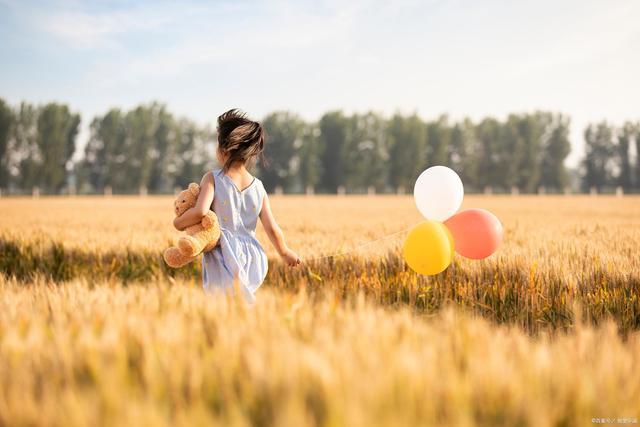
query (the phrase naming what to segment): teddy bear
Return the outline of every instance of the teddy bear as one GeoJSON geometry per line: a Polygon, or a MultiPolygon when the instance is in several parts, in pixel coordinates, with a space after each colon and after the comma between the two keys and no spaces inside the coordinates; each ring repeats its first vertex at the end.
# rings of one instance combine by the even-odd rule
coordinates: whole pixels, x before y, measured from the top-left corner
{"type": "MultiPolygon", "coordinates": [[[[165,261],[170,267],[177,268],[184,266],[196,258],[200,253],[208,251],[214,248],[218,243],[220,238],[221,232],[218,220],[216,215],[213,211],[209,210],[199,223],[188,227],[184,230],[186,234],[179,238],[176,245],[165,250],[163,256],[165,261]]],[[[180,192],[174,202],[174,210],[176,217],[195,205],[200,191],[200,186],[195,183],[191,183],[186,190],[180,192]]]]}

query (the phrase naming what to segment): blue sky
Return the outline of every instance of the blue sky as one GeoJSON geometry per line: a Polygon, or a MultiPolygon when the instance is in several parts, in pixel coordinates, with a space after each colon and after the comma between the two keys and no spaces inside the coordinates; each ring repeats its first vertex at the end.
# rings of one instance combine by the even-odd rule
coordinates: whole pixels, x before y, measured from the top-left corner
{"type": "Polygon", "coordinates": [[[582,154],[582,128],[590,121],[605,119],[618,124],[627,119],[640,120],[640,1],[630,0],[537,1],[533,2],[452,0],[400,1],[361,0],[299,1],[136,2],[42,1],[0,0],[0,95],[14,105],[22,100],[37,103],[53,100],[67,102],[84,116],[80,145],[87,137],[87,124],[93,116],[115,106],[126,108],[156,99],[167,104],[172,112],[193,118],[200,123],[211,123],[220,112],[237,105],[258,118],[271,111],[285,109],[297,112],[307,119],[317,119],[323,112],[340,107],[348,112],[373,110],[388,115],[396,111],[417,113],[427,120],[446,112],[455,119],[467,116],[476,119],[491,115],[503,118],[507,113],[547,109],[566,113],[572,116],[573,165],[582,154]]]}

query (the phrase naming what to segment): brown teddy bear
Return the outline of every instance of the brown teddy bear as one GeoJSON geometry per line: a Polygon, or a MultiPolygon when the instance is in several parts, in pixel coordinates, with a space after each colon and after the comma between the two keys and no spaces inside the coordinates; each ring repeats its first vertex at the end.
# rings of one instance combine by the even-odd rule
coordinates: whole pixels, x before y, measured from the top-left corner
{"type": "MultiPolygon", "coordinates": [[[[218,220],[216,214],[210,209],[202,219],[201,223],[188,227],[184,230],[186,234],[179,238],[176,246],[171,247],[165,250],[163,255],[165,261],[170,267],[177,268],[184,266],[196,258],[200,253],[208,251],[212,249],[217,245],[220,238],[221,232],[218,220]]],[[[190,208],[196,205],[197,198],[200,191],[199,185],[195,183],[190,183],[187,190],[180,191],[174,203],[174,209],[176,217],[180,215],[190,208]]]]}

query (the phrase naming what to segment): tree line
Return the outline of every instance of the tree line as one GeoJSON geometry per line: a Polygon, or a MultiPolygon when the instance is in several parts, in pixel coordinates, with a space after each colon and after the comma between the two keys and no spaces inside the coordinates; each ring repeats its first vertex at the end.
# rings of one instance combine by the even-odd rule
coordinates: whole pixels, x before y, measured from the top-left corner
{"type": "MultiPolygon", "coordinates": [[[[341,111],[330,111],[312,123],[291,112],[273,112],[262,120],[268,138],[263,160],[255,169],[269,191],[279,188],[286,192],[302,192],[312,188],[316,192],[334,193],[338,191],[363,192],[374,188],[376,192],[410,191],[419,173],[431,165],[447,165],[458,171],[468,191],[514,191],[533,193],[544,187],[547,192],[560,192],[571,186],[602,191],[620,186],[627,191],[640,191],[640,124],[628,122],[617,128],[606,122],[588,125],[584,133],[586,154],[578,170],[567,170],[564,162],[570,151],[569,132],[570,118],[566,115],[543,111],[509,115],[504,121],[489,117],[476,122],[468,119],[453,122],[446,114],[427,122],[415,114],[405,115],[398,113],[388,117],[372,112],[348,115],[341,111]]],[[[160,103],[142,104],[128,111],[115,108],[91,120],[89,138],[80,156],[75,155],[81,118],[66,105],[55,103],[35,106],[24,102],[14,108],[0,98],[0,188],[11,193],[29,192],[35,187],[50,195],[74,190],[80,193],[101,193],[107,190],[117,194],[138,193],[142,188],[152,193],[166,193],[199,179],[204,172],[215,167],[216,134],[210,125],[203,127],[186,118],[176,117],[160,103]]]]}

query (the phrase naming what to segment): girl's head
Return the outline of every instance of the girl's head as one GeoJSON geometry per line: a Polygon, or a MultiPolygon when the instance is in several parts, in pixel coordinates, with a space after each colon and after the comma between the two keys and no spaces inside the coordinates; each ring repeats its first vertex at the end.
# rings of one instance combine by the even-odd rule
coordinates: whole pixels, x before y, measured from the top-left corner
{"type": "Polygon", "coordinates": [[[262,153],[264,145],[265,133],[260,123],[248,119],[245,113],[237,109],[231,109],[218,117],[217,123],[218,145],[217,154],[218,160],[225,172],[235,165],[251,162],[262,153]]]}

